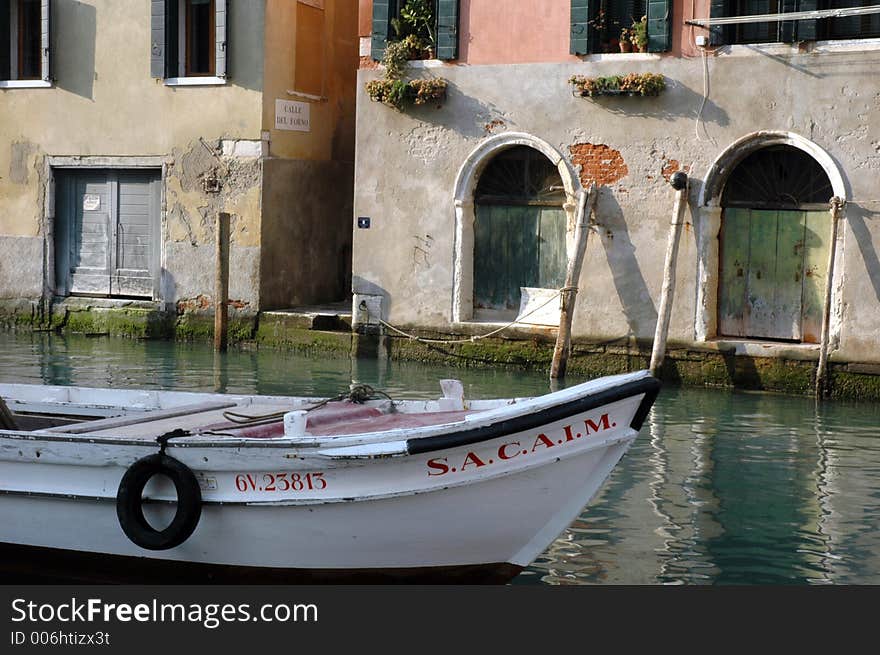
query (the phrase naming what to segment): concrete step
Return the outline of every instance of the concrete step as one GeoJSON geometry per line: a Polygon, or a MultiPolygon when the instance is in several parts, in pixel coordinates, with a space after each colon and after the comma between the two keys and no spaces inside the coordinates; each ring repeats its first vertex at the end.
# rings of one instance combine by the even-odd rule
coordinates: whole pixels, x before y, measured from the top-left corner
{"type": "Polygon", "coordinates": [[[350,332],[352,323],[351,304],[350,300],[337,303],[333,303],[310,306],[301,306],[285,309],[267,311],[261,312],[261,321],[276,321],[290,328],[326,331],[337,331],[350,332]]]}

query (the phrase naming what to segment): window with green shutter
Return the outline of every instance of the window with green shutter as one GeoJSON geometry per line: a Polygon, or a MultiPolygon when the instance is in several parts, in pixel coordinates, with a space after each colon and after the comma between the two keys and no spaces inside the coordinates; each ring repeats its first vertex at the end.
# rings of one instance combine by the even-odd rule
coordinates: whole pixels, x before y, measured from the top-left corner
{"type": "Polygon", "coordinates": [[[624,32],[630,30],[644,18],[647,22],[647,51],[652,52],[663,52],[669,50],[671,45],[671,16],[672,0],[571,0],[570,18],[571,22],[570,49],[571,54],[609,53],[630,50],[621,46],[621,41],[627,47],[631,43],[624,32]]]}
{"type": "MultiPolygon", "coordinates": [[[[774,21],[713,27],[711,31],[712,43],[716,45],[725,44],[787,42],[845,39],[880,38],[880,13],[861,16],[804,20],[798,21],[774,21]]],[[[868,7],[876,4],[878,0],[712,0],[710,16],[715,17],[729,17],[855,7],[868,7]]]]}
{"type": "Polygon", "coordinates": [[[648,44],[647,48],[649,52],[664,52],[671,49],[671,22],[672,0],[647,0],[646,7],[648,44]]]}
{"type": "Polygon", "coordinates": [[[371,57],[379,62],[383,59],[386,43],[411,38],[417,46],[414,50],[424,53],[430,52],[432,56],[442,60],[453,60],[458,58],[458,41],[460,0],[374,0],[373,5],[371,40],[371,57]]]}

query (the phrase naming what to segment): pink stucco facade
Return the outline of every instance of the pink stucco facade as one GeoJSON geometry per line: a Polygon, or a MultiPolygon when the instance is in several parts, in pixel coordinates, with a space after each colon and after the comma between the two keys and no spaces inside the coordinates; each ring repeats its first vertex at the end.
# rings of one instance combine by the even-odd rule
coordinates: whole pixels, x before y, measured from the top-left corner
{"type": "MultiPolygon", "coordinates": [[[[459,63],[476,65],[493,64],[508,64],[575,61],[581,58],[569,54],[570,20],[570,0],[543,0],[539,3],[532,0],[461,0],[460,9],[459,63]]],[[[673,40],[669,56],[699,56],[699,51],[694,44],[694,35],[707,34],[705,30],[685,25],[684,21],[695,17],[708,17],[710,0],[695,0],[691,3],[673,2],[673,40]]],[[[360,37],[370,37],[372,10],[372,0],[359,0],[360,20],[360,37]]]]}

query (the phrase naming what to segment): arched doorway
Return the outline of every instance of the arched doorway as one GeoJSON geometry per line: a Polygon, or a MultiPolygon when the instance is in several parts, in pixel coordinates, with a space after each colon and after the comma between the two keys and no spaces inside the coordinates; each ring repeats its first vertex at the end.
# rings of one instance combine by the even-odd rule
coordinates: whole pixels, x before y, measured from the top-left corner
{"type": "Polygon", "coordinates": [[[507,320],[516,316],[520,307],[522,287],[556,289],[564,284],[567,263],[566,244],[567,215],[565,208],[567,196],[557,165],[536,149],[523,145],[517,145],[502,151],[491,159],[479,176],[474,194],[475,211],[473,261],[473,305],[475,318],[486,320],[507,320]]]}
{"type": "Polygon", "coordinates": [[[826,272],[830,242],[829,200],[834,194],[831,180],[819,162],[803,150],[786,144],[776,144],[753,151],[742,159],[728,175],[720,200],[722,211],[719,239],[718,335],[795,342],[816,343],[820,340],[826,272]]]}

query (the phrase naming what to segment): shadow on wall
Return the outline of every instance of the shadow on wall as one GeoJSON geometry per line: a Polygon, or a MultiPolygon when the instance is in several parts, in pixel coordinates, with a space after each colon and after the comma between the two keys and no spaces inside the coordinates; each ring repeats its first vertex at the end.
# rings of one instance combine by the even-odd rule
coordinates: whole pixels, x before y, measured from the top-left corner
{"type": "Polygon", "coordinates": [[[55,26],[53,68],[57,86],[64,90],[93,101],[93,89],[95,77],[96,10],[94,6],[75,0],[53,0],[55,14],[53,22],[55,26]]]}
{"type": "Polygon", "coordinates": [[[880,301],[880,259],[873,245],[873,236],[867,221],[878,219],[878,214],[858,205],[849,203],[846,210],[846,222],[850,225],[863,260],[868,278],[878,301],[880,301]]]}
{"type": "Polygon", "coordinates": [[[160,270],[160,299],[163,304],[163,309],[168,312],[176,311],[176,304],[175,300],[178,292],[175,276],[167,269],[163,267],[160,270]]]}
{"type": "Polygon", "coordinates": [[[721,127],[729,125],[729,117],[726,111],[715,103],[711,98],[707,98],[701,112],[700,108],[703,103],[703,93],[695,91],[678,81],[667,78],[667,89],[658,97],[634,98],[622,96],[598,96],[583,100],[591,103],[609,113],[640,117],[646,117],[668,121],[676,121],[683,118],[690,119],[697,117],[698,112],[703,123],[713,123],[721,127]]]}
{"type": "Polygon", "coordinates": [[[256,91],[262,91],[264,74],[263,39],[265,31],[264,9],[255,11],[251,2],[232,2],[228,4],[230,31],[228,35],[229,43],[229,57],[228,64],[229,84],[256,91]]]}
{"type": "Polygon", "coordinates": [[[484,102],[463,93],[453,84],[449,82],[447,88],[445,104],[442,110],[433,104],[422,106],[413,106],[406,111],[415,118],[451,130],[466,138],[481,138],[489,136],[496,127],[504,126],[511,128],[507,123],[509,119],[498,107],[493,104],[484,102]],[[462,116],[470,117],[467,121],[460,120],[462,116]]]}
{"type": "Polygon", "coordinates": [[[630,238],[623,212],[615,197],[607,187],[601,187],[596,214],[597,221],[598,237],[605,251],[608,264],[611,271],[614,285],[628,324],[628,336],[638,338],[653,335],[658,316],[651,293],[642,274],[635,247],[630,238]]]}
{"type": "MultiPolygon", "coordinates": [[[[880,63],[880,53],[863,51],[850,53],[841,53],[831,57],[820,57],[810,56],[810,50],[804,50],[801,57],[794,57],[790,55],[779,55],[770,53],[763,47],[755,45],[745,46],[754,52],[805,75],[818,79],[843,75],[849,77],[859,76],[874,79],[880,63]]],[[[717,52],[722,53],[730,50],[728,46],[717,52]]]]}

